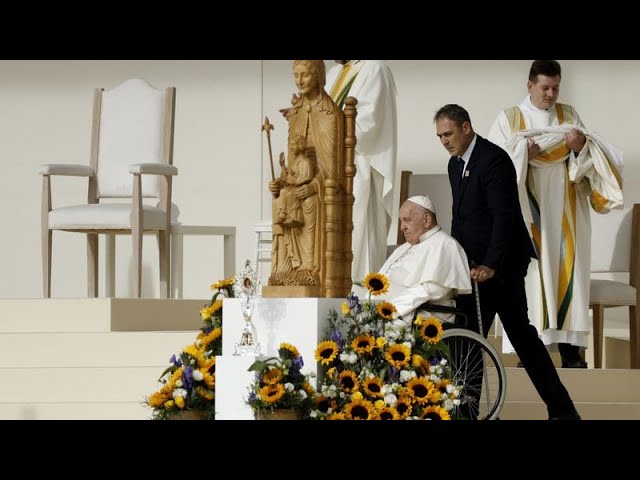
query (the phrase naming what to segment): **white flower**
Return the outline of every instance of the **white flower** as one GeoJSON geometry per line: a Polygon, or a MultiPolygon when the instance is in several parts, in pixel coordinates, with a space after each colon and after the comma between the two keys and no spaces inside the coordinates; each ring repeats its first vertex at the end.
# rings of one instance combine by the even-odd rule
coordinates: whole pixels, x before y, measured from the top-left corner
{"type": "Polygon", "coordinates": [[[179,397],[186,398],[187,396],[187,392],[185,389],[179,388],[175,388],[171,396],[175,399],[179,397]]]}
{"type": "Polygon", "coordinates": [[[448,362],[446,358],[442,358],[440,361],[440,365],[445,366],[446,366],[448,362]]]}
{"type": "Polygon", "coordinates": [[[201,371],[199,370],[193,370],[192,375],[193,380],[198,381],[198,382],[203,380],[204,377],[201,371]]]}
{"type": "Polygon", "coordinates": [[[443,408],[448,411],[451,411],[454,407],[453,401],[449,399],[446,399],[443,403],[443,408]]]}
{"type": "Polygon", "coordinates": [[[387,393],[389,394],[384,395],[384,400],[386,404],[393,407],[394,406],[397,404],[397,399],[396,395],[392,393],[387,393]]]}
{"type": "Polygon", "coordinates": [[[309,414],[310,417],[312,418],[316,418],[317,416],[317,412],[316,410],[312,410],[309,414]]]}
{"type": "Polygon", "coordinates": [[[287,393],[293,392],[295,388],[295,387],[292,383],[288,382],[284,384],[284,387],[287,393]]]}
{"type": "Polygon", "coordinates": [[[299,390],[299,395],[302,400],[304,400],[309,397],[308,396],[307,392],[303,389],[299,390]]]}
{"type": "Polygon", "coordinates": [[[181,388],[183,385],[182,381],[183,380],[179,379],[175,382],[175,386],[179,388],[181,388]]]}
{"type": "Polygon", "coordinates": [[[459,399],[455,399],[454,398],[453,403],[455,406],[459,406],[461,402],[459,399]]]}
{"type": "Polygon", "coordinates": [[[416,372],[412,370],[401,370],[400,373],[400,379],[401,383],[405,383],[417,376],[416,372]]]}

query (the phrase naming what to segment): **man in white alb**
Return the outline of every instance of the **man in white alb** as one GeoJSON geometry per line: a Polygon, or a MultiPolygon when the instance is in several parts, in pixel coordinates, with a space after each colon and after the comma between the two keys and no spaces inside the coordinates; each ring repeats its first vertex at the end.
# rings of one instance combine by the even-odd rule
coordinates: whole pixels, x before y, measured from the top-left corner
{"type": "MultiPolygon", "coordinates": [[[[556,60],[535,60],[531,66],[527,86],[529,94],[520,105],[500,112],[489,132],[488,139],[508,152],[516,167],[521,208],[539,261],[531,263],[526,281],[529,316],[531,322],[538,330],[545,345],[558,344],[564,368],[586,368],[586,363],[579,353],[580,347],[586,347],[591,326],[589,316],[589,292],[591,231],[589,206],[599,213],[606,213],[613,208],[621,208],[623,202],[621,176],[623,161],[622,152],[585,128],[576,111],[571,105],[557,103],[561,79],[561,66],[556,60]]],[[[505,350],[511,349],[507,342],[505,350]]]]}
{"type": "Polygon", "coordinates": [[[356,122],[356,137],[355,156],[356,174],[354,178],[353,191],[355,199],[353,210],[353,219],[354,227],[352,239],[353,252],[352,275],[353,281],[362,281],[368,273],[377,271],[385,261],[387,249],[387,238],[393,213],[393,188],[395,179],[397,142],[396,88],[391,71],[383,60],[336,60],[337,65],[330,69],[327,73],[325,88],[336,104],[343,109],[345,97],[352,96],[358,100],[356,122]]]}
{"type": "MultiPolygon", "coordinates": [[[[437,223],[435,208],[428,196],[414,196],[405,201],[399,211],[400,226],[406,241],[395,250],[379,271],[389,279],[389,288],[387,293],[375,298],[388,301],[396,307],[398,315],[402,316],[405,321],[411,321],[414,311],[423,303],[428,301],[433,304],[453,306],[456,294],[471,294],[470,273],[466,254],[457,241],[443,230],[437,223]]],[[[444,321],[453,321],[453,315],[434,313],[444,321]]]]}

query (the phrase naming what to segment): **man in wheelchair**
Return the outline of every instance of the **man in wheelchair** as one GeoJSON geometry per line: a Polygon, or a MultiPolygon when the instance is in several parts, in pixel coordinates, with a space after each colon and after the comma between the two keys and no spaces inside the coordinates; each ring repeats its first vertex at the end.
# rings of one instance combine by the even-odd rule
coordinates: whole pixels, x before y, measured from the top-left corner
{"type": "MultiPolygon", "coordinates": [[[[471,293],[470,273],[466,254],[458,242],[442,229],[438,224],[434,205],[428,196],[413,196],[403,203],[399,212],[399,222],[406,241],[393,252],[379,271],[389,279],[389,288],[386,294],[377,298],[389,301],[396,307],[398,315],[407,321],[411,321],[417,308],[426,302],[435,305],[451,307],[455,305],[455,295],[471,293]]],[[[429,311],[445,322],[453,322],[455,317],[450,313],[429,311]]]]}

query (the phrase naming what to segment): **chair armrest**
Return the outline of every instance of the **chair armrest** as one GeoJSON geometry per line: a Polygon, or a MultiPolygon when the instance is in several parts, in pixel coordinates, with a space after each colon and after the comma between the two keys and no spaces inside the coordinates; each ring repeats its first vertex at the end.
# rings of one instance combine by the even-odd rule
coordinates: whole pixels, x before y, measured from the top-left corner
{"type": "Polygon", "coordinates": [[[42,164],[39,169],[38,174],[43,175],[73,176],[87,177],[91,177],[95,175],[95,170],[91,167],[86,165],[70,164],[42,164]]]}
{"type": "Polygon", "coordinates": [[[178,175],[178,170],[175,166],[166,164],[156,163],[140,163],[130,165],[129,169],[129,173],[134,174],[140,174],[163,175],[178,175]]]}
{"type": "Polygon", "coordinates": [[[426,302],[417,307],[414,313],[414,320],[417,316],[419,311],[424,310],[431,312],[448,313],[456,315],[455,325],[460,327],[467,328],[469,324],[469,320],[467,314],[463,311],[457,307],[432,304],[428,302],[426,302]]]}

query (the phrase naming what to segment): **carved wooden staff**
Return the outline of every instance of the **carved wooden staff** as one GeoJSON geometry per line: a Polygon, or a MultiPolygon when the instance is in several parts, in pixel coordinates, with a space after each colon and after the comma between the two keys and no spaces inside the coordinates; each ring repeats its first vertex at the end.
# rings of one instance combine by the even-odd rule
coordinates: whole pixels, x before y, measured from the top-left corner
{"type": "Polygon", "coordinates": [[[272,181],[276,180],[275,179],[274,162],[273,164],[272,148],[271,144],[270,131],[274,129],[273,125],[269,123],[269,119],[266,115],[262,127],[262,131],[266,132],[268,144],[270,161],[271,172],[272,176],[272,181]]]}

